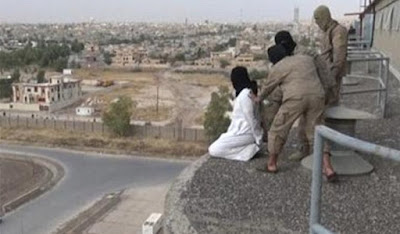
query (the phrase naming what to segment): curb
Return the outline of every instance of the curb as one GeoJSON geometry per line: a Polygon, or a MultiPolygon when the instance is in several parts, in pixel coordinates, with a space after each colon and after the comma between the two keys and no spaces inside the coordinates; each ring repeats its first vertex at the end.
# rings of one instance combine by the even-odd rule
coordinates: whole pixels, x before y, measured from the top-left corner
{"type": "Polygon", "coordinates": [[[45,177],[46,177],[45,181],[29,191],[23,194],[11,201],[10,201],[3,205],[3,210],[7,213],[17,208],[23,204],[39,196],[49,190],[60,181],[63,176],[64,176],[65,172],[62,166],[58,163],[56,161],[45,158],[37,157],[31,157],[20,155],[10,154],[5,155],[0,155],[0,158],[5,159],[17,160],[24,161],[29,161],[36,164],[40,165],[46,169],[45,177]]]}
{"type": "Polygon", "coordinates": [[[163,230],[165,234],[176,233],[196,234],[197,232],[192,226],[189,220],[184,213],[184,210],[187,203],[188,198],[182,198],[181,195],[185,192],[192,179],[195,175],[197,170],[209,159],[209,155],[206,154],[183,170],[181,174],[175,179],[168,192],[165,201],[163,230]]]}
{"type": "Polygon", "coordinates": [[[85,210],[80,213],[75,217],[57,229],[54,233],[61,234],[78,233],[82,233],[93,224],[101,217],[109,211],[116,205],[121,201],[121,196],[124,190],[122,190],[117,192],[104,195],[101,199],[97,201],[89,208],[85,210]]]}

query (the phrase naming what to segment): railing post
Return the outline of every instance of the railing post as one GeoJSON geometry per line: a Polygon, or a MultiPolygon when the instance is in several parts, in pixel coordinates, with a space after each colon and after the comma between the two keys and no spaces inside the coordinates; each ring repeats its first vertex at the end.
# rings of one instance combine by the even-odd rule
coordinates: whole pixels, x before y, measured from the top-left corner
{"type": "Polygon", "coordinates": [[[320,204],[321,196],[322,174],[322,165],[323,147],[324,141],[323,137],[319,134],[318,127],[316,127],[315,132],[313,159],[312,183],[311,192],[311,198],[310,221],[310,234],[313,234],[312,225],[320,223],[320,204]]]}

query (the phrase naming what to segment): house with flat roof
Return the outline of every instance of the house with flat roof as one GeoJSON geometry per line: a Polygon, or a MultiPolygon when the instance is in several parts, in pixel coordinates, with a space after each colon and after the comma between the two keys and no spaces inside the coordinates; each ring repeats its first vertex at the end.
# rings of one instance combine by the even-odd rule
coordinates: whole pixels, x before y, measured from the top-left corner
{"type": "Polygon", "coordinates": [[[66,76],[59,76],[57,77],[51,77],[48,83],[16,83],[12,84],[12,90],[13,94],[11,103],[4,103],[0,105],[0,109],[30,111],[47,111],[52,112],[61,109],[74,103],[79,100],[82,95],[80,80],[64,77],[66,76]]]}

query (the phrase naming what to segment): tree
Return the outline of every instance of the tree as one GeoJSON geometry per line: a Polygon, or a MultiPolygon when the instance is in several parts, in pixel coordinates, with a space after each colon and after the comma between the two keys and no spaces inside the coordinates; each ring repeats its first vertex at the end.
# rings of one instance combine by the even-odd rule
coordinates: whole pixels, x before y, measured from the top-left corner
{"type": "Polygon", "coordinates": [[[107,65],[111,65],[112,63],[112,58],[110,57],[112,57],[110,53],[109,52],[105,52],[103,53],[104,61],[107,65]]]}
{"type": "Polygon", "coordinates": [[[45,72],[44,70],[40,70],[37,74],[36,79],[37,79],[37,83],[45,83],[45,72]]]}
{"type": "Polygon", "coordinates": [[[63,69],[67,68],[68,64],[68,59],[66,58],[60,58],[62,57],[58,58],[58,59],[54,61],[52,65],[54,69],[58,72],[62,72],[63,70],[63,69]]]}
{"type": "Polygon", "coordinates": [[[220,67],[224,69],[225,68],[230,65],[230,62],[224,59],[221,59],[220,62],[220,67]]]}
{"type": "Polygon", "coordinates": [[[21,82],[20,81],[20,75],[21,77],[19,69],[15,69],[12,74],[11,77],[12,81],[15,83],[21,82]]]}
{"type": "Polygon", "coordinates": [[[184,53],[179,53],[175,55],[175,61],[185,61],[186,60],[185,55],[184,53]]]}
{"type": "Polygon", "coordinates": [[[252,69],[249,73],[249,75],[250,79],[255,80],[257,80],[265,78],[268,76],[268,72],[266,70],[262,70],[252,69]]]}
{"type": "Polygon", "coordinates": [[[213,92],[211,95],[211,100],[207,107],[205,115],[204,126],[205,131],[210,141],[214,141],[223,133],[228,129],[230,122],[230,118],[226,114],[227,112],[232,110],[232,108],[229,101],[230,97],[229,89],[226,87],[220,87],[218,92],[213,92]]]}
{"type": "Polygon", "coordinates": [[[113,133],[119,136],[127,136],[129,132],[130,128],[130,120],[133,110],[133,104],[131,98],[124,96],[119,98],[117,102],[111,103],[107,111],[103,113],[102,119],[105,125],[111,129],[113,133]]]}
{"type": "Polygon", "coordinates": [[[228,45],[231,47],[235,47],[237,42],[237,38],[230,38],[228,42],[228,45]]]}
{"type": "Polygon", "coordinates": [[[75,39],[71,44],[71,51],[77,53],[81,52],[84,48],[84,44],[77,41],[79,40],[75,39]]]}

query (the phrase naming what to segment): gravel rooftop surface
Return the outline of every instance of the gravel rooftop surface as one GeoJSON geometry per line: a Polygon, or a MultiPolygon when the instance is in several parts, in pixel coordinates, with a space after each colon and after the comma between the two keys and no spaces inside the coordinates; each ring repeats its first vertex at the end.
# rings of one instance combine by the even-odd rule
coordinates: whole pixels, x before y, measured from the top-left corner
{"type": "MultiPolygon", "coordinates": [[[[268,174],[257,171],[256,168],[263,168],[268,158],[260,156],[248,162],[239,162],[210,158],[198,169],[185,191],[181,194],[181,199],[187,201],[184,208],[184,212],[194,229],[199,233],[307,233],[308,229],[311,186],[311,172],[301,166],[299,162],[291,162],[287,160],[287,155],[295,149],[295,132],[292,131],[285,150],[279,160],[279,172],[275,174],[268,174]]],[[[370,155],[363,155],[364,159],[371,163],[375,169],[371,174],[359,176],[341,176],[339,182],[335,184],[323,183],[322,204],[322,224],[333,231],[343,233],[400,233],[400,164],[393,161],[386,160],[370,155]]],[[[399,140],[400,108],[399,81],[391,77],[389,84],[387,118],[374,120],[358,121],[356,129],[356,136],[361,139],[400,150],[399,140]]],[[[360,95],[344,101],[346,105],[362,109],[370,106],[374,95],[360,95]]]]}

